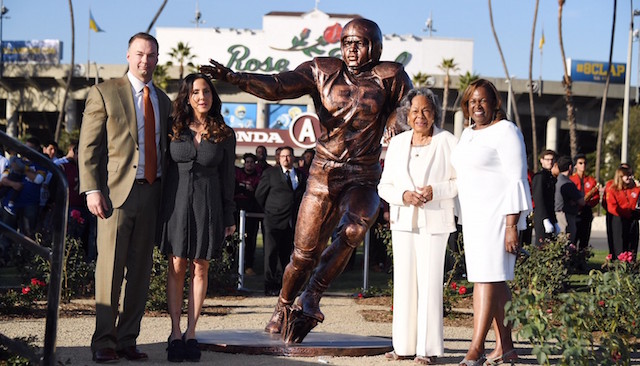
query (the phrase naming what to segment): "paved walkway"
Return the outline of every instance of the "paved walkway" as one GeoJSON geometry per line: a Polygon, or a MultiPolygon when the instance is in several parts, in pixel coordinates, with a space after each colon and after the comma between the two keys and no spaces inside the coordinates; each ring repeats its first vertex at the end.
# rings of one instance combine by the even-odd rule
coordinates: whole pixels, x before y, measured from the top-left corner
{"type": "MultiPolygon", "coordinates": [[[[207,299],[199,325],[200,330],[246,329],[262,330],[273,309],[275,297],[220,298],[207,299]],[[231,313],[227,315],[218,315],[223,307],[230,308],[231,313]]],[[[325,296],[320,303],[327,319],[313,331],[370,336],[391,337],[391,323],[376,323],[365,321],[358,311],[366,309],[389,310],[387,307],[357,304],[351,297],[325,296]]],[[[300,365],[323,364],[352,366],[379,365],[412,365],[414,361],[387,361],[383,355],[362,357],[291,357],[233,354],[210,352],[203,352],[202,362],[207,364],[228,365],[300,365]]],[[[89,345],[95,322],[93,315],[71,318],[61,318],[59,323],[58,340],[58,358],[64,365],[93,365],[89,345]]],[[[144,316],[139,340],[139,348],[150,355],[150,360],[144,365],[170,365],[166,360],[166,342],[170,328],[169,318],[165,316],[158,317],[144,316]]],[[[445,354],[438,362],[442,365],[456,365],[463,357],[470,342],[472,328],[468,327],[445,327],[445,354]]],[[[44,319],[21,319],[20,320],[4,321],[0,324],[0,332],[10,337],[24,337],[30,335],[39,335],[40,342],[44,333],[44,319]]],[[[526,343],[516,342],[521,356],[521,365],[537,363],[531,354],[530,348],[526,343]]],[[[492,331],[486,349],[494,347],[492,331]]],[[[120,364],[128,364],[131,362],[122,360],[120,364]]]]}

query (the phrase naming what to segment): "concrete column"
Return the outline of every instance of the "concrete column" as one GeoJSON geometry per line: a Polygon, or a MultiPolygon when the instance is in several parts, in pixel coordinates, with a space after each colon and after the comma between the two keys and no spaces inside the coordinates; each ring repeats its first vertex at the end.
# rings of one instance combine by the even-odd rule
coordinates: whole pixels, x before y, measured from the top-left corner
{"type": "Polygon", "coordinates": [[[256,123],[256,128],[268,128],[268,113],[267,109],[268,107],[264,100],[258,100],[257,102],[256,123]]]}
{"type": "Polygon", "coordinates": [[[464,116],[462,111],[456,111],[454,114],[454,128],[453,132],[455,136],[459,138],[461,135],[463,131],[466,126],[464,124],[464,116]]]}
{"type": "Polygon", "coordinates": [[[557,117],[552,117],[548,119],[546,129],[546,148],[553,150],[557,152],[557,139],[558,121],[557,117]]]}
{"type": "Polygon", "coordinates": [[[17,139],[18,137],[18,122],[19,116],[17,108],[18,103],[13,99],[11,95],[8,95],[6,102],[6,110],[7,126],[6,131],[7,135],[17,139]]]}
{"type": "Polygon", "coordinates": [[[77,116],[77,112],[75,100],[68,98],[65,107],[65,124],[66,128],[65,128],[67,132],[71,132],[79,128],[77,116]]]}

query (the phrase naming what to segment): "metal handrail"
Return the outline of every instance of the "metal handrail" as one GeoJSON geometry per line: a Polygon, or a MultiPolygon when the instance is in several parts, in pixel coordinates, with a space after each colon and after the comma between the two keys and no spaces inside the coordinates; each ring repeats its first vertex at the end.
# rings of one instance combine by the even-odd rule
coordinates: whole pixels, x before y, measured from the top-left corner
{"type": "Polygon", "coordinates": [[[56,364],[56,344],[62,280],[63,257],[67,227],[68,213],[68,183],[62,170],[56,166],[53,162],[41,153],[32,149],[15,139],[0,130],[0,143],[45,168],[52,173],[52,178],[57,180],[52,222],[52,243],[51,248],[42,247],[34,241],[0,221],[0,233],[6,236],[15,244],[21,245],[38,255],[44,257],[50,264],[50,280],[48,286],[47,306],[43,354],[39,354],[20,343],[0,334],[0,344],[4,345],[10,350],[28,359],[33,363],[38,363],[42,365],[52,366],[56,364]]]}

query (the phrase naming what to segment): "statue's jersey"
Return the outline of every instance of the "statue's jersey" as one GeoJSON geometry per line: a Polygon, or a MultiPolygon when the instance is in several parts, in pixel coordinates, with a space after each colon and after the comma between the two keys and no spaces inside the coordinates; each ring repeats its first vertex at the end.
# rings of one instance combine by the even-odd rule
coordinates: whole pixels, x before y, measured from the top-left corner
{"type": "Polygon", "coordinates": [[[245,91],[267,100],[277,100],[295,98],[308,94],[312,97],[321,125],[322,132],[317,145],[317,153],[320,158],[341,162],[377,162],[381,151],[380,142],[389,117],[392,116],[401,99],[413,86],[402,65],[394,62],[381,62],[356,74],[352,74],[341,59],[325,57],[313,59],[298,66],[295,70],[272,75],[236,74],[237,79],[231,81],[245,91]]]}

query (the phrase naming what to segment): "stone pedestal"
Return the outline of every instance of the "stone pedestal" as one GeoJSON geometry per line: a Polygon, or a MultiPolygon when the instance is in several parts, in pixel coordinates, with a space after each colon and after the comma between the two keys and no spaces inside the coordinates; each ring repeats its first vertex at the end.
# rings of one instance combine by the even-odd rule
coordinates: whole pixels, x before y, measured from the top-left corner
{"type": "Polygon", "coordinates": [[[391,338],[319,332],[312,332],[308,334],[302,343],[288,345],[283,342],[280,334],[269,334],[265,332],[253,330],[222,330],[220,331],[206,331],[197,333],[197,338],[201,349],[218,352],[258,355],[294,356],[301,357],[330,356],[369,356],[382,354],[393,349],[391,338]]]}

